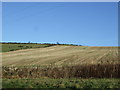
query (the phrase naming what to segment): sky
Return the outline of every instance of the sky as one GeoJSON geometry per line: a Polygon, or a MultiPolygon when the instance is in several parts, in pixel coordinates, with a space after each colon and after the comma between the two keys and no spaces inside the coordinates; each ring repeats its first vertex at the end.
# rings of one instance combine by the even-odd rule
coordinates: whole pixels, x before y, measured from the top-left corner
{"type": "Polygon", "coordinates": [[[54,43],[58,42],[62,44],[75,44],[89,46],[118,46],[118,3],[116,2],[35,2],[5,2],[1,5],[3,5],[2,10],[2,41],[5,42],[30,42],[28,41],[35,43],[54,43]]]}

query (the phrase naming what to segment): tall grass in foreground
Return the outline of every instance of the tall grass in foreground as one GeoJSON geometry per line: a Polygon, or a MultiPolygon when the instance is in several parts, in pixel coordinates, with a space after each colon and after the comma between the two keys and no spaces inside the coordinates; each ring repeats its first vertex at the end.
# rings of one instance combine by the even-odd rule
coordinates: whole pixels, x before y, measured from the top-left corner
{"type": "Polygon", "coordinates": [[[39,66],[29,67],[28,66],[20,67],[15,66],[11,67],[2,67],[2,77],[5,78],[11,78],[9,79],[14,78],[39,78],[43,77],[56,78],[120,78],[119,71],[120,73],[120,64],[109,64],[101,65],[103,64],[100,64],[96,65],[82,65],[70,66],[56,67],[52,66],[43,68],[39,66]]]}

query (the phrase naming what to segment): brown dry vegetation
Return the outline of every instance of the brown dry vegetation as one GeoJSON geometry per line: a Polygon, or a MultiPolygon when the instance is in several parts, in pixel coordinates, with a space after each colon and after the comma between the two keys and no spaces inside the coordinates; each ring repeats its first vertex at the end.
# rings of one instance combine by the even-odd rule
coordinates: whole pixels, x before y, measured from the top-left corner
{"type": "Polygon", "coordinates": [[[56,67],[52,67],[54,66],[43,68],[39,66],[31,67],[14,67],[16,66],[10,67],[3,67],[3,78],[11,78],[9,79],[14,78],[39,78],[43,77],[56,78],[120,78],[119,74],[120,70],[119,67],[120,69],[120,64],[108,64],[104,65],[82,65],[72,66],[56,67]]]}

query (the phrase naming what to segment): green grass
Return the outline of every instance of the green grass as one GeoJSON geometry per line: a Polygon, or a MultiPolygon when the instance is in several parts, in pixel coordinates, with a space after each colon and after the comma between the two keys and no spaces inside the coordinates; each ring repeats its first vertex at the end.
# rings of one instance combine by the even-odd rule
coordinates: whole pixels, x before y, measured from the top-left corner
{"type": "Polygon", "coordinates": [[[120,86],[120,81],[119,81],[120,79],[71,79],[73,78],[69,79],[59,79],[43,78],[39,78],[37,79],[3,79],[2,83],[2,87],[5,88],[86,88],[84,89],[93,88],[98,88],[102,89],[111,88],[119,88],[120,86]]]}
{"type": "Polygon", "coordinates": [[[38,48],[42,48],[52,46],[52,44],[33,44],[35,43],[31,44],[27,43],[29,44],[20,44],[16,43],[18,44],[8,43],[2,43],[4,44],[0,45],[0,49],[2,45],[2,51],[0,51],[1,52],[6,52],[18,50],[23,49],[38,48]]]}

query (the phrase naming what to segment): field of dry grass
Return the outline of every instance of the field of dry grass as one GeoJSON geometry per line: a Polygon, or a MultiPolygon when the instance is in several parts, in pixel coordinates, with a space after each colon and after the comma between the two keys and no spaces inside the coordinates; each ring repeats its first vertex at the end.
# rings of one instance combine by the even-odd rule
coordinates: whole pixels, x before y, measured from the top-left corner
{"type": "Polygon", "coordinates": [[[50,65],[59,66],[67,66],[88,64],[117,64],[119,63],[118,56],[118,48],[116,47],[97,47],[79,46],[71,46],[58,45],[54,46],[43,48],[26,49],[14,51],[1,53],[0,54],[2,54],[2,65],[5,66],[13,66],[11,65],[20,66],[28,66],[35,65],[46,66],[50,65]]]}

